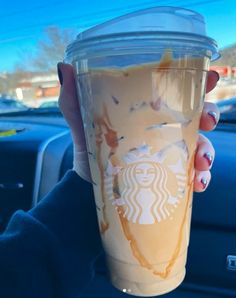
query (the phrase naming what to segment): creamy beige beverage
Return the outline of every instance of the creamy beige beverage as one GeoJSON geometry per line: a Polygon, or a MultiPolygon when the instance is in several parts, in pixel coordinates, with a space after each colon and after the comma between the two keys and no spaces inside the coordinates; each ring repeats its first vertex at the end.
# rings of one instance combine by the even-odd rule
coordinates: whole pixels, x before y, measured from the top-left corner
{"type": "Polygon", "coordinates": [[[184,278],[190,227],[194,172],[194,159],[200,115],[202,110],[208,66],[211,59],[216,59],[218,55],[216,42],[206,36],[204,18],[196,12],[176,7],[156,7],[135,12],[111,20],[80,33],[72,44],[67,47],[66,60],[74,66],[92,176],[100,232],[107,258],[107,263],[112,284],[120,290],[131,295],[144,296],[152,296],[164,294],[176,288],[184,278]]]}
{"type": "Polygon", "coordinates": [[[121,290],[134,295],[147,296],[162,294],[178,286],[184,277],[191,216],[194,156],[200,115],[202,108],[208,59],[172,60],[171,52],[167,51],[160,63],[135,66],[117,69],[92,69],[78,77],[82,92],[81,103],[84,114],[84,121],[92,176],[100,230],[107,257],[112,283],[121,290]]]}

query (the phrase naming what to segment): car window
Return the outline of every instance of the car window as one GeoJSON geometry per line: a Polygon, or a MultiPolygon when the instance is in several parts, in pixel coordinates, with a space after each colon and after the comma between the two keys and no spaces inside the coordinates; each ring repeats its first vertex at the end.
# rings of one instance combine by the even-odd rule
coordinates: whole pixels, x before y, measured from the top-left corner
{"type": "MultiPolygon", "coordinates": [[[[94,218],[92,212],[98,212],[98,221],[106,251],[118,246],[116,257],[111,255],[106,259],[118,273],[111,276],[118,289],[122,286],[121,298],[132,293],[128,284],[140,291],[141,296],[158,287],[163,294],[166,287],[173,289],[177,281],[183,280],[183,271],[177,269],[186,262],[186,249],[188,245],[187,274],[182,287],[164,297],[175,298],[203,298],[236,297],[236,204],[235,195],[236,141],[236,0],[45,0],[1,1],[0,13],[0,226],[0,232],[17,228],[17,217],[20,225],[28,222],[31,228],[25,231],[21,227],[5,242],[8,248],[6,259],[10,256],[11,249],[8,240],[18,243],[20,248],[10,262],[2,282],[16,292],[21,289],[31,293],[34,287],[44,294],[45,285],[57,297],[89,297],[119,297],[119,291],[113,292],[105,277],[107,275],[100,244],[88,268],[86,253],[91,254],[97,249],[93,244],[98,235],[92,234],[94,218]],[[214,110],[208,110],[201,124],[202,131],[196,148],[197,128],[200,107],[203,101],[202,95],[206,86],[202,86],[202,77],[208,77],[205,69],[195,76],[197,71],[192,59],[186,75],[184,71],[179,75],[179,66],[170,70],[171,76],[165,74],[173,55],[170,44],[164,48],[163,71],[148,71],[121,72],[94,72],[98,79],[92,81],[88,75],[79,77],[86,99],[81,107],[87,144],[83,144],[84,140],[80,123],[69,108],[67,124],[60,112],[58,98],[61,86],[57,74],[57,62],[64,61],[66,47],[82,32],[113,18],[142,9],[158,6],[176,6],[194,10],[204,16],[206,24],[206,34],[218,43],[220,59],[209,62],[209,69],[220,73],[220,78],[216,87],[205,96],[205,100],[217,104],[221,114],[220,122],[214,131],[205,132],[217,123],[214,110]],[[27,244],[18,237],[21,231],[29,241],[35,228],[39,236],[38,242],[27,244]],[[88,182],[83,181],[87,176],[87,155],[91,169],[91,176],[87,180],[92,181],[95,197],[95,201],[88,182]],[[26,221],[21,217],[22,211],[28,211],[46,196],[46,200],[27,215],[26,221]],[[21,283],[19,279],[24,265],[30,279],[21,283]],[[204,193],[191,195],[196,183],[204,193]],[[43,279],[39,279],[33,268],[43,273],[43,279]],[[17,213],[9,225],[9,220],[17,210],[23,210],[17,213]],[[165,246],[174,242],[174,251],[165,246]],[[154,235],[154,224],[161,231],[154,235]],[[19,258],[19,273],[14,265],[19,258]],[[86,276],[91,277],[95,278],[86,284],[86,276]],[[204,147],[205,136],[211,141],[204,147]],[[73,133],[69,128],[68,124],[74,127],[73,133]],[[110,295],[105,291],[109,285],[110,295]],[[193,97],[198,94],[199,102],[193,97]],[[57,183],[66,175],[63,182],[57,183]],[[191,222],[191,238],[189,232],[191,222]],[[54,216],[59,218],[54,222],[54,216]],[[59,250],[54,254],[54,248],[59,250]],[[86,246],[87,239],[90,247],[86,246]]],[[[167,24],[175,28],[176,23],[169,24],[164,17],[154,26],[145,27],[141,21],[138,25],[148,31],[147,37],[167,24]]],[[[108,54],[112,51],[111,59],[106,53],[102,66],[109,66],[116,53],[124,49],[110,42],[108,54]]],[[[119,69],[135,56],[130,50],[114,65],[119,69]]],[[[75,62],[76,67],[88,70],[88,62],[85,58],[83,63],[75,62]]],[[[140,56],[141,61],[156,57],[151,51],[140,56]]],[[[135,32],[135,42],[146,50],[139,38],[139,32],[135,32]]],[[[4,253],[0,262],[0,277],[2,263],[6,264],[4,253]]],[[[100,66],[100,57],[94,61],[95,68],[100,66]]],[[[11,297],[3,294],[0,286],[0,298],[11,297]]],[[[198,31],[194,38],[202,40],[198,31]]],[[[98,50],[102,40],[96,39],[98,50]]],[[[180,64],[189,63],[180,57],[180,64]]],[[[185,26],[184,30],[191,30],[192,26],[185,26]]],[[[33,292],[32,298],[39,297],[33,292]]],[[[17,293],[14,297],[24,297],[17,293]]]]}
{"type": "MultiPolygon", "coordinates": [[[[57,101],[60,87],[57,76],[56,65],[58,61],[63,61],[66,46],[74,39],[77,34],[95,25],[117,16],[140,9],[151,7],[157,5],[163,5],[180,6],[194,10],[204,15],[207,26],[207,34],[218,42],[222,58],[211,63],[211,68],[219,72],[221,77],[217,87],[207,96],[207,100],[219,103],[224,100],[236,97],[236,52],[234,23],[236,18],[235,0],[215,1],[200,1],[196,0],[182,1],[151,1],[133,0],[128,2],[124,0],[116,1],[94,0],[88,1],[49,1],[43,0],[39,3],[31,1],[15,1],[14,5],[6,0],[1,6],[0,53],[1,57],[0,70],[0,114],[12,109],[33,108],[43,109],[58,108],[57,101]],[[12,100],[4,101],[5,94],[12,100]]],[[[229,107],[226,101],[221,112],[234,111],[235,103],[231,103],[229,107]]]]}

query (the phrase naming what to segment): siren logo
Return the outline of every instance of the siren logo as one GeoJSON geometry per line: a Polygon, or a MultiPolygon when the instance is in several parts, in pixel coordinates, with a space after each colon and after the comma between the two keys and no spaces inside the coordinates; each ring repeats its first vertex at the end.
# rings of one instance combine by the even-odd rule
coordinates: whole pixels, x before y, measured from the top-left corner
{"type": "Polygon", "coordinates": [[[118,206],[122,206],[126,209],[124,215],[130,222],[142,224],[151,224],[165,220],[170,217],[177,207],[184,196],[184,192],[186,184],[186,174],[183,165],[183,158],[180,157],[176,164],[167,166],[163,164],[165,157],[165,152],[161,151],[153,154],[150,153],[151,148],[145,144],[128,153],[123,157],[126,164],[126,167],[113,167],[110,161],[106,170],[105,183],[105,187],[109,200],[112,200],[113,205],[118,206]],[[120,197],[118,198],[114,196],[114,175],[119,175],[122,187],[120,190],[120,197]],[[173,188],[177,191],[173,194],[173,190],[169,189],[168,180],[170,170],[172,173],[176,184],[173,188]]]}

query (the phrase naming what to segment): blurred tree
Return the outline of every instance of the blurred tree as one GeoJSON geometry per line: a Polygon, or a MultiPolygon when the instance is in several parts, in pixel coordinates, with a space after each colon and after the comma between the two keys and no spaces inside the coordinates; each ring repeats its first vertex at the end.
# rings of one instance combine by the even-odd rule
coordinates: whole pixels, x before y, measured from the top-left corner
{"type": "Polygon", "coordinates": [[[0,74],[0,94],[1,96],[8,95],[15,97],[15,90],[17,86],[20,81],[28,76],[29,76],[29,74],[25,72],[20,71],[16,71],[12,73],[4,73],[0,74]]]}
{"type": "Polygon", "coordinates": [[[45,29],[45,38],[39,41],[36,50],[35,54],[32,58],[32,65],[36,70],[41,71],[49,71],[47,72],[55,71],[57,63],[63,60],[65,51],[67,45],[71,42],[75,35],[72,30],[66,29],[61,29],[57,27],[53,26],[45,29]]]}
{"type": "Polygon", "coordinates": [[[232,45],[220,50],[221,57],[220,59],[213,62],[212,65],[224,66],[228,66],[235,67],[236,65],[236,44],[232,45]]]}
{"type": "Polygon", "coordinates": [[[18,85],[23,83],[21,82],[25,80],[29,80],[36,75],[40,75],[44,73],[56,73],[56,66],[58,62],[63,60],[66,47],[75,37],[75,31],[68,29],[62,29],[55,26],[50,26],[44,30],[44,35],[42,39],[40,39],[36,45],[35,50],[31,51],[25,49],[24,51],[18,52],[19,57],[18,62],[15,66],[14,71],[9,73],[0,73],[0,95],[9,94],[7,95],[16,96],[15,91],[18,85]]]}
{"type": "Polygon", "coordinates": [[[45,29],[43,38],[37,43],[34,51],[30,53],[26,51],[19,53],[19,61],[15,67],[15,72],[35,71],[40,72],[56,72],[56,66],[58,62],[63,60],[66,47],[73,39],[75,35],[74,31],[70,29],[62,29],[55,26],[50,26],[45,29]]]}

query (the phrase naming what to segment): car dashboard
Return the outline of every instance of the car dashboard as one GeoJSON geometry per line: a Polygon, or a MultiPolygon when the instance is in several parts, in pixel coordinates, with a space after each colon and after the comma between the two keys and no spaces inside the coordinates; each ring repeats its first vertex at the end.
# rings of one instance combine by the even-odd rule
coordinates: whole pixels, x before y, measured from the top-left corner
{"type": "Polygon", "coordinates": [[[14,117],[9,118],[1,118],[0,125],[2,135],[0,139],[0,230],[4,230],[9,219],[13,212],[19,209],[28,210],[33,206],[46,194],[47,194],[60,179],[68,169],[72,167],[72,148],[70,132],[62,117],[53,118],[47,117],[14,117]]]}
{"type": "MultiPolygon", "coordinates": [[[[212,172],[212,181],[206,192],[194,195],[191,235],[186,276],[184,283],[176,290],[169,294],[163,295],[163,297],[175,298],[186,297],[192,298],[199,297],[217,298],[222,297],[236,297],[236,199],[235,194],[236,144],[235,140],[236,134],[236,124],[219,124],[215,131],[207,134],[215,147],[217,153],[212,172]]],[[[36,205],[55,185],[63,176],[68,169],[72,168],[73,156],[73,148],[69,129],[62,116],[39,116],[1,117],[0,122],[1,132],[11,131],[10,135],[2,133],[0,140],[0,230],[4,230],[11,215],[18,209],[27,210],[36,205]]],[[[106,282],[102,275],[96,280],[102,284],[106,282]]]]}

